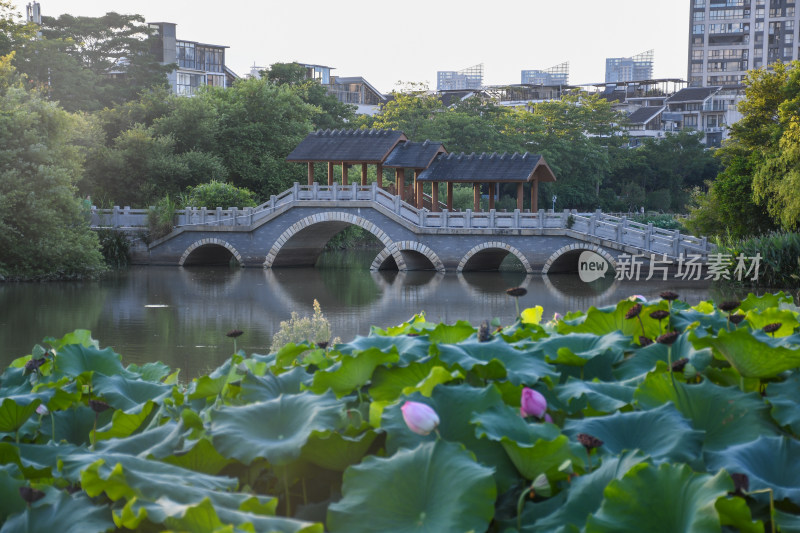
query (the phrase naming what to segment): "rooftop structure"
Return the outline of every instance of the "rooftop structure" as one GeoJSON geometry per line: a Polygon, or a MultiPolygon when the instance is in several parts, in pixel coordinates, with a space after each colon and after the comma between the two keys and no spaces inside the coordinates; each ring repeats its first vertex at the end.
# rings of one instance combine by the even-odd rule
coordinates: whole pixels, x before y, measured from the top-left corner
{"type": "Polygon", "coordinates": [[[437,71],[437,91],[456,90],[471,90],[480,89],[483,85],[483,63],[458,71],[437,71]]]}
{"type": "Polygon", "coordinates": [[[521,70],[521,84],[547,85],[551,86],[556,85],[569,85],[569,62],[565,62],[543,70],[521,70]]]}
{"type": "Polygon", "coordinates": [[[653,69],[653,59],[654,53],[652,49],[631,57],[606,58],[605,82],[607,83],[646,80],[652,79],[653,69]]]}

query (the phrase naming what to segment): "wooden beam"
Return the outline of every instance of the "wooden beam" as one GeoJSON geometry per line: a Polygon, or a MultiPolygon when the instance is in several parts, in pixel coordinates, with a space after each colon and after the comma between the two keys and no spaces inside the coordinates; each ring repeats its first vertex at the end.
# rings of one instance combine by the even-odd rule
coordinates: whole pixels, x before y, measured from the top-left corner
{"type": "Polygon", "coordinates": [[[379,163],[379,164],[376,165],[377,183],[377,187],[382,189],[383,185],[383,165],[379,163]]]}
{"type": "Polygon", "coordinates": [[[361,185],[366,187],[367,183],[367,163],[362,163],[361,172],[361,185]]]}
{"type": "Polygon", "coordinates": [[[438,190],[439,186],[438,182],[433,182],[432,185],[431,198],[432,196],[432,212],[438,212],[439,210],[438,190]]]}
{"type": "Polygon", "coordinates": [[[473,183],[473,211],[480,212],[480,183],[473,183]]]}
{"type": "Polygon", "coordinates": [[[413,180],[414,184],[414,188],[415,202],[417,208],[423,208],[423,188],[422,183],[418,181],[419,174],[421,173],[421,169],[414,169],[413,180]]]}
{"type": "Polygon", "coordinates": [[[314,181],[314,165],[311,161],[307,163],[308,167],[308,174],[307,183],[309,186],[313,185],[314,181]]]}
{"type": "Polygon", "coordinates": [[[524,199],[523,182],[519,182],[517,188],[517,208],[521,213],[524,209],[523,210],[524,203],[524,199]]]}
{"type": "Polygon", "coordinates": [[[538,179],[534,177],[531,184],[531,213],[538,211],[538,179]]]}
{"type": "Polygon", "coordinates": [[[348,165],[346,162],[342,162],[342,186],[347,186],[348,184],[348,165]]]}
{"type": "Polygon", "coordinates": [[[402,168],[398,168],[395,170],[396,174],[395,180],[396,194],[400,197],[401,201],[405,201],[405,170],[402,168]]]}
{"type": "Polygon", "coordinates": [[[453,208],[453,184],[452,182],[448,182],[446,187],[447,201],[447,210],[452,212],[453,208]]]}
{"type": "Polygon", "coordinates": [[[333,184],[333,173],[334,163],[331,161],[328,162],[328,167],[327,176],[328,186],[332,186],[333,184]]]}
{"type": "Polygon", "coordinates": [[[423,208],[424,204],[424,182],[417,181],[415,190],[416,202],[416,207],[419,209],[423,208]]]}
{"type": "Polygon", "coordinates": [[[494,183],[489,183],[488,186],[489,196],[488,201],[489,205],[488,206],[489,210],[495,209],[495,192],[496,184],[494,183]]]}

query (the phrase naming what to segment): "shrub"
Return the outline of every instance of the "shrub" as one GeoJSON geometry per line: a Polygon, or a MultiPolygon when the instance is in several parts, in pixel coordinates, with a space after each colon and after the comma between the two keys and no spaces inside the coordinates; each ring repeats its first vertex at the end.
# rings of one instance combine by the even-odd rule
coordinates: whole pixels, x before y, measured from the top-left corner
{"type": "Polygon", "coordinates": [[[147,237],[148,243],[165,236],[171,232],[175,224],[175,212],[178,208],[178,203],[172,199],[167,195],[156,203],[156,205],[151,207],[148,212],[148,221],[149,233],[147,237]]]}
{"type": "MultiPolygon", "coordinates": [[[[301,318],[297,312],[292,312],[290,320],[281,322],[279,330],[273,337],[270,351],[274,352],[279,350],[284,346],[290,343],[298,344],[306,342],[317,343],[327,343],[331,340],[330,322],[323,316],[319,302],[315,299],[313,303],[314,312],[312,317],[305,316],[301,318]]],[[[338,341],[338,339],[334,339],[334,343],[338,341]]]]}
{"type": "Polygon", "coordinates": [[[781,288],[792,287],[797,287],[800,282],[800,233],[777,232],[744,239],[722,238],[717,239],[718,252],[724,254],[730,254],[735,264],[736,257],[742,254],[746,257],[754,257],[758,254],[762,255],[758,279],[756,284],[760,286],[781,288]]]}
{"type": "Polygon", "coordinates": [[[258,205],[254,197],[254,193],[247,189],[238,187],[228,183],[212,180],[211,182],[187,188],[186,192],[181,199],[181,207],[203,207],[212,208],[221,207],[225,209],[232,207],[254,207],[258,205]]]}
{"type": "Polygon", "coordinates": [[[130,243],[126,235],[118,231],[107,229],[101,229],[97,231],[97,235],[100,242],[100,250],[106,265],[115,268],[122,268],[128,266],[130,259],[129,257],[130,243]]]}
{"type": "Polygon", "coordinates": [[[648,213],[641,215],[635,215],[630,218],[630,220],[644,224],[653,224],[653,226],[664,229],[685,231],[686,229],[680,220],[673,215],[669,214],[663,214],[648,213]]]}

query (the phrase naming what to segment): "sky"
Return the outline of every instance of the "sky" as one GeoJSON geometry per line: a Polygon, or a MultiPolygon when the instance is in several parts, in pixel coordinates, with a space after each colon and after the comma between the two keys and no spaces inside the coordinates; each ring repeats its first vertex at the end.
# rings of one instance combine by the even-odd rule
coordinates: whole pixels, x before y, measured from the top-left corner
{"type": "MultiPolygon", "coordinates": [[[[520,83],[520,70],[543,69],[569,61],[570,84],[603,83],[606,57],[628,57],[654,49],[654,78],[686,78],[690,0],[505,0],[501,2],[465,0],[406,0],[402,1],[368,0],[327,1],[316,0],[39,0],[43,15],[99,16],[109,11],[140,14],[148,21],[177,23],[177,39],[229,46],[226,52],[226,65],[242,77],[254,65],[267,68],[271,63],[295,61],[335,67],[334,76],[362,76],[384,94],[398,87],[398,82],[425,83],[434,90],[438,70],[459,70],[483,63],[485,85],[520,83]]],[[[24,13],[26,0],[13,0],[20,13],[24,13]]]]}

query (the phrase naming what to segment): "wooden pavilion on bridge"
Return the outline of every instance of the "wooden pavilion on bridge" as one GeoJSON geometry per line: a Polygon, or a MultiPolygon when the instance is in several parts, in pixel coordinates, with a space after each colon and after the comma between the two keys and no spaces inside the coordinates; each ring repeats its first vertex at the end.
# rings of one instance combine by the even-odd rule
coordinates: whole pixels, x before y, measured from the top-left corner
{"type": "Polygon", "coordinates": [[[501,184],[516,184],[517,209],[524,211],[524,183],[531,183],[530,211],[538,210],[538,182],[554,182],[556,178],[542,156],[530,154],[480,154],[460,155],[449,154],[441,142],[410,142],[403,132],[392,130],[320,130],[310,133],[287,157],[287,161],[308,163],[308,185],[314,184],[314,163],[327,163],[327,185],[334,184],[334,165],[341,165],[341,185],[348,186],[348,169],[354,165],[361,164],[361,185],[367,185],[368,165],[375,164],[377,186],[383,189],[383,168],[395,168],[395,191],[403,201],[409,201],[418,208],[424,207],[425,183],[431,182],[430,211],[439,211],[439,183],[447,183],[447,211],[453,210],[453,183],[472,184],[475,211],[480,211],[481,184],[488,184],[489,210],[494,209],[496,192],[501,184]],[[407,193],[405,182],[405,169],[412,170],[414,179],[411,195],[407,193]]]}

